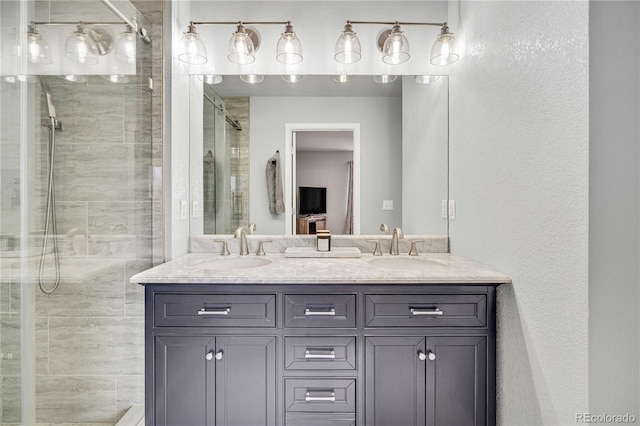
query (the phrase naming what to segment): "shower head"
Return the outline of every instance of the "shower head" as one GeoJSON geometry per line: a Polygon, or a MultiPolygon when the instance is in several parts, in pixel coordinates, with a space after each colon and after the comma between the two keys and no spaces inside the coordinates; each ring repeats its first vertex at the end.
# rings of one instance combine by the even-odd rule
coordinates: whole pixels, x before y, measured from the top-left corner
{"type": "Polygon", "coordinates": [[[56,113],[51,90],[49,85],[44,77],[40,76],[39,78],[46,100],[49,117],[55,119],[56,117],[56,113]]]}

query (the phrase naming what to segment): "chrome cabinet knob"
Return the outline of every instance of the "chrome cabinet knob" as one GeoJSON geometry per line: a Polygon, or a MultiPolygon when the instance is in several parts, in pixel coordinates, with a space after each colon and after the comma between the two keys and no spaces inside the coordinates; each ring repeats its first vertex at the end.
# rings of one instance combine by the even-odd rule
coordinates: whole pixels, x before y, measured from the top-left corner
{"type": "Polygon", "coordinates": [[[223,357],[223,351],[221,350],[219,351],[215,354],[215,359],[217,360],[221,360],[223,357]]]}
{"type": "Polygon", "coordinates": [[[209,351],[206,355],[205,357],[207,361],[208,361],[212,360],[214,356],[213,351],[209,351]]]}
{"type": "Polygon", "coordinates": [[[427,351],[427,354],[419,350],[418,355],[419,360],[424,361],[427,359],[431,360],[432,361],[436,359],[436,354],[431,351],[427,351]]]}

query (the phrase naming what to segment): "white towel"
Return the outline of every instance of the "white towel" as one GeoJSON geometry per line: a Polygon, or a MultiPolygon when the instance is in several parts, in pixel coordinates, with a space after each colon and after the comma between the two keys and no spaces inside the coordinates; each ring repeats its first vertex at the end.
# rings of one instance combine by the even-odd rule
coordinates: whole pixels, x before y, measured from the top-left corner
{"type": "Polygon", "coordinates": [[[278,151],[267,161],[266,170],[267,189],[269,200],[269,209],[271,214],[279,214],[284,213],[283,190],[280,163],[279,151],[278,151]]]}

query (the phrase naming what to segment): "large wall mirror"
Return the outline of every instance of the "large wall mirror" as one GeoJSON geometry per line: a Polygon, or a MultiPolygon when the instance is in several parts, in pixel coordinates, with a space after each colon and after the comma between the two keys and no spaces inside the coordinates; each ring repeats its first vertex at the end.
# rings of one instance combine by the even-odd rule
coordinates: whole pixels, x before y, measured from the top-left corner
{"type": "Polygon", "coordinates": [[[448,76],[417,77],[404,75],[387,84],[374,81],[374,76],[358,75],[347,83],[341,83],[329,75],[308,75],[299,83],[286,82],[278,75],[267,75],[260,84],[249,84],[235,75],[222,76],[222,81],[209,85],[203,77],[193,75],[191,79],[191,195],[195,213],[191,219],[191,234],[230,234],[237,227],[255,223],[259,234],[292,234],[310,232],[324,226],[334,234],[380,234],[382,223],[391,228],[400,226],[406,234],[447,235],[449,223],[442,216],[442,202],[448,198],[448,76]],[[275,178],[276,186],[281,182],[282,194],[272,185],[275,178]]]}

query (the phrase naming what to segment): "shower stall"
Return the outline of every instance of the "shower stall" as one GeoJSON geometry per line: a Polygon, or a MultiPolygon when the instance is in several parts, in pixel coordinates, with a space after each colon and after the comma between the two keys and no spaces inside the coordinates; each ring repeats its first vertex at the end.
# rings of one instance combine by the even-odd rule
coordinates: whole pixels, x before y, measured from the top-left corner
{"type": "Polygon", "coordinates": [[[144,316],[142,288],[127,283],[130,276],[153,265],[154,246],[158,241],[154,223],[160,220],[153,188],[159,184],[154,159],[162,150],[154,146],[152,134],[152,53],[151,26],[129,1],[120,0],[1,0],[0,5],[0,325],[0,424],[114,424],[133,406],[144,404],[144,316]]]}

